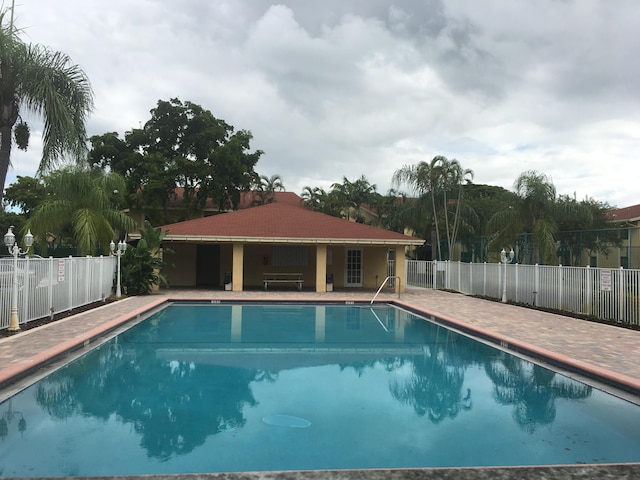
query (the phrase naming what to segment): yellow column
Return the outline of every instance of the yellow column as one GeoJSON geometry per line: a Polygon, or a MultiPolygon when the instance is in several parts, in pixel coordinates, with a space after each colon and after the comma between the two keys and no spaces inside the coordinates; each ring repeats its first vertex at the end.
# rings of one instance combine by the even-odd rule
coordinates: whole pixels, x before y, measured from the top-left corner
{"type": "Polygon", "coordinates": [[[316,292],[322,293],[326,292],[326,272],[327,250],[327,245],[317,245],[316,250],[316,292]]]}
{"type": "Polygon", "coordinates": [[[395,275],[400,277],[400,293],[404,292],[405,288],[406,273],[405,272],[405,246],[397,246],[395,254],[395,275]]]}
{"type": "Polygon", "coordinates": [[[244,243],[233,243],[233,256],[232,279],[232,291],[243,291],[243,257],[244,243]]]}

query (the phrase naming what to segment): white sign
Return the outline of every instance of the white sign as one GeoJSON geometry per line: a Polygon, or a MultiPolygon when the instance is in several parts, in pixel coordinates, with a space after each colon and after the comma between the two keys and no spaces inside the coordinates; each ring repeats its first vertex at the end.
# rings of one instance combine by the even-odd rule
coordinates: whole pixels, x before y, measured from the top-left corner
{"type": "Polygon", "coordinates": [[[63,260],[59,260],[58,265],[58,282],[64,282],[65,276],[65,261],[63,260]]]}
{"type": "Polygon", "coordinates": [[[601,290],[604,291],[611,291],[612,289],[612,274],[611,270],[601,270],[600,273],[600,282],[601,290]]]}

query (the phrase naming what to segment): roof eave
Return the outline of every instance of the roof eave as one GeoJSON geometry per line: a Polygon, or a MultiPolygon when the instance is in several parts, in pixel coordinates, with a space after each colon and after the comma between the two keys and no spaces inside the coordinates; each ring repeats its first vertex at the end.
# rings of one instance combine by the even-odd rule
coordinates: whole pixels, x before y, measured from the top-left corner
{"type": "MultiPolygon", "coordinates": [[[[425,240],[407,237],[406,239],[381,239],[359,238],[314,238],[292,237],[262,237],[240,236],[216,236],[194,235],[182,235],[170,234],[164,237],[163,242],[192,243],[239,243],[262,244],[315,244],[338,245],[377,245],[381,246],[394,245],[411,245],[418,246],[423,244],[425,240]]],[[[130,237],[134,240],[140,238],[140,234],[131,234],[130,237]]]]}

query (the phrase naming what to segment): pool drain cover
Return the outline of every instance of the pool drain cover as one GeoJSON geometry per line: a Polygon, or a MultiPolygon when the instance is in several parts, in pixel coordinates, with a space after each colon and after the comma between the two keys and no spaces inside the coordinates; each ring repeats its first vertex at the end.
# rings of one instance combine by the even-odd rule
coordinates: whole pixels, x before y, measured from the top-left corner
{"type": "Polygon", "coordinates": [[[293,416],[285,415],[270,415],[268,416],[264,416],[262,420],[265,424],[273,426],[281,426],[293,428],[308,428],[311,424],[311,422],[303,418],[293,416]]]}

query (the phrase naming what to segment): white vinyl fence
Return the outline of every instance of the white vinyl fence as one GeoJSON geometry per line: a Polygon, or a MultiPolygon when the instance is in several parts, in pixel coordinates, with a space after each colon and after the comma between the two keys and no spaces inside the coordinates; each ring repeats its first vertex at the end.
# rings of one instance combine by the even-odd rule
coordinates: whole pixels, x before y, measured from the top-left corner
{"type": "MultiPolygon", "coordinates": [[[[17,269],[18,311],[20,324],[48,316],[94,302],[103,300],[112,293],[116,267],[116,257],[27,258],[18,258],[17,269]]],[[[14,260],[11,256],[0,259],[0,329],[5,329],[9,326],[14,268],[14,260]]]]}
{"type": "Polygon", "coordinates": [[[640,270],[579,267],[503,264],[424,261],[407,260],[407,285],[450,290],[466,294],[501,299],[506,288],[506,300],[512,302],[526,304],[543,308],[588,315],[598,319],[633,325],[640,326],[640,270]]]}

